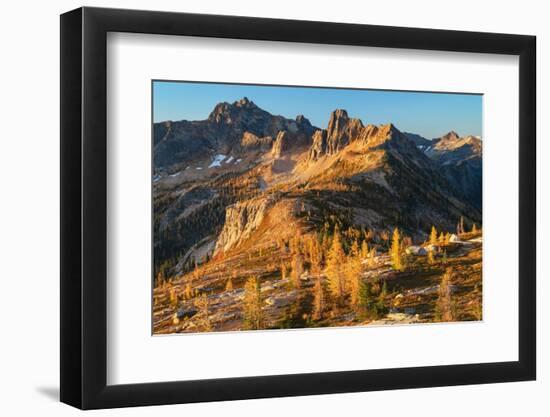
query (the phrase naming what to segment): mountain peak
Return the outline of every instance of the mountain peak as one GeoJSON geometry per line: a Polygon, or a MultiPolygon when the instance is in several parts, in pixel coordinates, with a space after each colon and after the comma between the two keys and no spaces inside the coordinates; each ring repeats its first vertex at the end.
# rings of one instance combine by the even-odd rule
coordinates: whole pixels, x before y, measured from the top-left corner
{"type": "Polygon", "coordinates": [[[298,123],[300,125],[312,126],[310,121],[303,115],[301,114],[296,116],[296,123],[298,123]]]}
{"type": "Polygon", "coordinates": [[[233,107],[234,106],[242,108],[248,108],[257,107],[255,104],[255,103],[250,100],[245,96],[239,100],[233,103],[233,107]]]}
{"type": "Polygon", "coordinates": [[[333,121],[341,119],[344,120],[348,120],[349,118],[347,111],[343,109],[335,109],[331,114],[329,123],[330,125],[330,121],[333,121]]]}
{"type": "Polygon", "coordinates": [[[221,102],[217,104],[209,115],[208,120],[218,123],[224,122],[229,123],[234,119],[244,110],[248,110],[257,111],[261,110],[257,105],[246,97],[244,97],[236,101],[231,104],[227,102],[221,102]]]}
{"type": "Polygon", "coordinates": [[[357,137],[363,127],[363,125],[360,119],[349,118],[347,111],[343,109],[336,109],[331,114],[327,130],[327,153],[332,154],[336,153],[350,142],[352,138],[357,137]]]}
{"type": "Polygon", "coordinates": [[[460,136],[454,131],[450,131],[445,135],[440,138],[441,140],[450,141],[455,141],[460,139],[460,136]]]}

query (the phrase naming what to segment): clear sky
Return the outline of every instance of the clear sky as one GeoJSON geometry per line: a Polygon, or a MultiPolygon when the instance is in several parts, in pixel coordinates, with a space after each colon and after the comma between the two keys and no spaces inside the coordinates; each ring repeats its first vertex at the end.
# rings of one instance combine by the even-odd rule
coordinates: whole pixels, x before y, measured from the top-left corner
{"type": "Polygon", "coordinates": [[[289,118],[293,118],[302,113],[313,125],[326,129],[331,111],[338,108],[345,109],[350,117],[360,118],[364,124],[380,124],[393,123],[399,130],[419,134],[429,139],[441,136],[454,129],[460,136],[471,135],[482,136],[482,95],[476,95],[373,90],[352,90],[348,89],[291,87],[230,84],[154,81],[153,86],[153,116],[154,122],[169,120],[205,120],[218,102],[233,102],[246,97],[268,112],[289,118]]]}

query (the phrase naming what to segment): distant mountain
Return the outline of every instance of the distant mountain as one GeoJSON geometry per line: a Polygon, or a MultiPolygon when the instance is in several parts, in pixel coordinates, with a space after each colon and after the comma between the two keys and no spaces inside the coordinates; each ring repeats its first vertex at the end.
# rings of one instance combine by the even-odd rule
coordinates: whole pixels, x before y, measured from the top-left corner
{"type": "Polygon", "coordinates": [[[416,145],[418,149],[424,151],[433,145],[432,141],[427,139],[424,137],[420,135],[413,133],[407,132],[403,132],[407,138],[408,138],[416,145]]]}
{"type": "Polygon", "coordinates": [[[155,266],[170,259],[176,272],[186,270],[194,261],[228,252],[237,253],[255,247],[268,247],[279,239],[326,230],[326,226],[371,230],[378,239],[383,239],[395,226],[414,239],[425,239],[432,225],[444,230],[453,230],[461,217],[469,224],[481,222],[481,146],[472,139],[449,134],[433,142],[412,133],[403,133],[393,124],[376,126],[351,117],[342,108],[332,111],[326,130],[315,127],[303,116],[292,119],[272,115],[244,98],[236,102],[217,104],[207,120],[156,123],[153,128],[155,172],[153,186],[155,242],[155,266]]]}
{"type": "Polygon", "coordinates": [[[443,172],[451,183],[463,193],[468,202],[481,210],[482,204],[482,189],[481,185],[482,177],[482,142],[481,138],[469,135],[469,136],[460,137],[456,132],[452,131],[445,135],[432,141],[433,145],[425,151],[427,156],[439,163],[443,172]]]}
{"type": "Polygon", "coordinates": [[[315,129],[305,117],[300,115],[294,120],[272,115],[259,107],[246,97],[231,104],[226,102],[217,104],[206,120],[198,121],[170,121],[154,124],[153,129],[154,151],[154,163],[155,171],[166,169],[174,165],[182,165],[207,159],[216,154],[231,154],[235,157],[247,152],[270,149],[278,133],[284,130],[293,137],[292,145],[299,145],[308,141],[315,129]]]}

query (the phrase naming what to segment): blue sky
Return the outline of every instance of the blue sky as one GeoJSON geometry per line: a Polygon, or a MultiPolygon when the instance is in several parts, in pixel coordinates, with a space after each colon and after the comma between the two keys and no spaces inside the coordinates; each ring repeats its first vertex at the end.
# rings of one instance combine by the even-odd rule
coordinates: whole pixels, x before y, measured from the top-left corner
{"type": "Polygon", "coordinates": [[[168,120],[205,120],[216,104],[225,101],[231,103],[245,96],[270,113],[292,118],[302,113],[317,127],[326,128],[330,114],[334,109],[341,108],[347,110],[350,117],[360,118],[364,124],[378,124],[393,123],[400,130],[419,134],[429,139],[440,136],[452,130],[462,136],[469,135],[482,135],[482,95],[411,92],[376,90],[352,90],[346,89],[290,87],[251,85],[154,81],[153,86],[153,122],[168,120]]]}

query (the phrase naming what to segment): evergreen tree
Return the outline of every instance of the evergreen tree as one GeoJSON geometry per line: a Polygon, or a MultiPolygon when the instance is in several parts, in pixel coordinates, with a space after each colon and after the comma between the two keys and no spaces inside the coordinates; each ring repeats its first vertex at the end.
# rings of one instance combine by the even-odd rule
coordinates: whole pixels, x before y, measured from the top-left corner
{"type": "Polygon", "coordinates": [[[361,246],[361,255],[362,259],[367,259],[367,258],[369,254],[369,249],[368,244],[366,240],[363,240],[361,246]]]}
{"type": "Polygon", "coordinates": [[[403,265],[401,252],[400,241],[400,234],[398,228],[396,227],[393,232],[392,241],[390,252],[391,259],[393,268],[396,270],[403,270],[403,265]]]}
{"type": "Polygon", "coordinates": [[[388,280],[384,279],[381,291],[379,295],[379,300],[382,302],[384,302],[387,295],[388,294],[387,281],[388,280]]]}
{"type": "Polygon", "coordinates": [[[435,315],[437,321],[445,322],[454,321],[454,307],[451,295],[451,289],[452,269],[448,267],[443,275],[440,284],[438,292],[438,299],[436,303],[435,315]]]}
{"type": "Polygon", "coordinates": [[[250,277],[245,284],[244,288],[243,313],[244,320],[243,321],[244,328],[248,330],[256,330],[264,328],[264,320],[262,308],[261,292],[261,288],[259,280],[257,277],[250,277]]]}
{"type": "Polygon", "coordinates": [[[184,295],[185,299],[189,300],[189,299],[193,298],[194,293],[193,290],[192,286],[190,282],[187,282],[185,286],[184,295]]]}
{"type": "Polygon", "coordinates": [[[376,252],[375,248],[372,248],[369,253],[368,262],[369,267],[373,268],[376,264],[376,252]]]}
{"type": "Polygon", "coordinates": [[[351,296],[351,302],[352,306],[357,306],[359,301],[359,291],[361,279],[361,253],[357,241],[354,241],[351,248],[350,253],[347,259],[346,271],[346,275],[347,289],[351,296]]]}
{"type": "Polygon", "coordinates": [[[164,268],[160,268],[158,273],[157,275],[156,286],[160,288],[164,287],[165,281],[164,268]]]}
{"type": "Polygon", "coordinates": [[[178,304],[178,298],[175,287],[171,287],[169,291],[169,297],[171,306],[175,308],[178,304]]]}
{"type": "Polygon", "coordinates": [[[291,266],[291,283],[293,288],[296,289],[300,288],[301,280],[301,276],[304,272],[303,263],[303,256],[299,253],[295,253],[293,256],[291,266]]]}
{"type": "Polygon", "coordinates": [[[327,264],[327,273],[330,292],[335,297],[338,302],[341,302],[344,296],[345,276],[345,270],[344,263],[346,257],[342,245],[338,226],[336,226],[334,232],[334,236],[332,240],[332,244],[328,255],[327,264]]]}
{"type": "Polygon", "coordinates": [[[230,278],[228,278],[225,288],[225,291],[230,292],[228,291],[233,291],[233,284],[231,276],[230,278]]]}
{"type": "Polygon", "coordinates": [[[316,238],[312,238],[311,242],[310,256],[311,274],[315,276],[319,276],[322,271],[322,254],[321,247],[319,243],[316,238]]]}
{"type": "Polygon", "coordinates": [[[285,280],[287,277],[287,270],[286,266],[282,260],[281,263],[280,267],[281,273],[281,280],[285,280]]]}
{"type": "Polygon", "coordinates": [[[212,330],[212,327],[209,316],[209,303],[208,298],[206,294],[203,294],[195,300],[194,304],[198,311],[196,319],[198,325],[203,331],[208,332],[212,330]]]}
{"type": "Polygon", "coordinates": [[[370,307],[371,299],[371,286],[369,282],[365,281],[361,281],[359,288],[359,296],[357,308],[357,311],[360,317],[360,318],[364,318],[368,317],[368,312],[370,307]]]}
{"type": "Polygon", "coordinates": [[[325,299],[323,286],[321,277],[317,276],[314,288],[313,314],[312,315],[314,320],[320,320],[323,315],[325,307],[325,299]]]}

